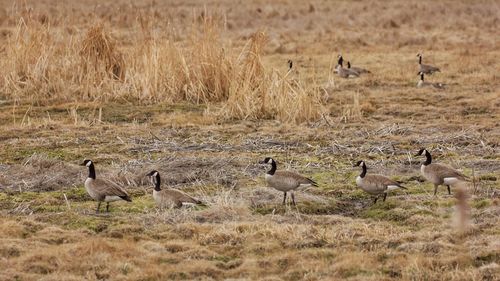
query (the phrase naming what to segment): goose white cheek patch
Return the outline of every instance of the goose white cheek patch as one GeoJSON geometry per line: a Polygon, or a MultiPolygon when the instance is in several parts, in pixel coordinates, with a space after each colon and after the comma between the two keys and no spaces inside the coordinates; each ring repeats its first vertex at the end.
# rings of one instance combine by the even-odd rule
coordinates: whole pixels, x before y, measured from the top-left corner
{"type": "Polygon", "coordinates": [[[89,166],[93,163],[90,161],[86,164],[87,167],[91,167],[89,166]]]}

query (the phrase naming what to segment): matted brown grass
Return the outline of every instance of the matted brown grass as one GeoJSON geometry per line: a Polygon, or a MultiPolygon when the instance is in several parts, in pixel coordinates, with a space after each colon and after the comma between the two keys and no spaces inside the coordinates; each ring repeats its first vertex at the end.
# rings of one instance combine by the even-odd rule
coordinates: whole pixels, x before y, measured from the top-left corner
{"type": "Polygon", "coordinates": [[[0,280],[163,280],[167,279],[310,280],[497,280],[499,275],[499,227],[500,113],[498,29],[500,3],[493,1],[273,1],[216,1],[200,6],[198,1],[108,1],[86,0],[81,2],[0,1],[0,199],[0,280]],[[110,214],[94,215],[95,204],[84,191],[85,168],[76,165],[86,158],[95,160],[98,177],[109,178],[127,188],[134,202],[113,202],[110,214]],[[316,180],[321,186],[296,192],[297,207],[281,206],[282,193],[264,186],[263,174],[267,168],[256,164],[266,156],[275,157],[280,169],[293,169],[316,180]],[[421,146],[431,150],[435,162],[453,166],[474,179],[462,190],[453,189],[450,197],[442,186],[434,198],[432,185],[419,174],[420,159],[413,156],[421,146]],[[404,182],[408,190],[391,193],[385,202],[372,203],[372,199],[354,186],[358,170],[351,165],[359,159],[369,162],[369,173],[380,173],[404,182]],[[203,200],[207,206],[158,211],[151,197],[152,188],[144,174],[158,168],[166,185],[180,189],[203,200]],[[439,66],[443,70],[427,80],[449,84],[446,90],[417,89],[417,52],[424,52],[424,62],[439,66]],[[373,74],[344,81],[331,72],[339,52],[356,66],[368,68],[373,74]],[[289,71],[287,62],[290,58],[295,66],[289,71]]]}

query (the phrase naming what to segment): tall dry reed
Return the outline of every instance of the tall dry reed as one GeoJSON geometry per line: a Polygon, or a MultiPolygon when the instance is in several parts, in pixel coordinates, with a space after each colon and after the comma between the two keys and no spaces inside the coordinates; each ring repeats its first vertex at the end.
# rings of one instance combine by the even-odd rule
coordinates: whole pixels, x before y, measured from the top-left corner
{"type": "Polygon", "coordinates": [[[261,32],[254,33],[242,50],[235,49],[229,41],[222,38],[222,30],[216,20],[206,16],[201,20],[195,21],[186,40],[179,42],[155,35],[147,24],[141,24],[144,36],[139,36],[129,45],[123,46],[107,26],[98,23],[78,34],[37,21],[21,19],[16,29],[8,39],[5,47],[6,57],[1,63],[0,72],[4,78],[0,90],[9,98],[21,102],[51,103],[62,101],[78,102],[83,101],[124,101],[142,104],[187,102],[199,104],[210,104],[217,116],[226,119],[277,119],[287,122],[302,122],[316,119],[320,116],[321,106],[319,95],[312,85],[307,85],[287,75],[265,67],[261,59],[263,49],[267,41],[266,35],[261,32]]]}

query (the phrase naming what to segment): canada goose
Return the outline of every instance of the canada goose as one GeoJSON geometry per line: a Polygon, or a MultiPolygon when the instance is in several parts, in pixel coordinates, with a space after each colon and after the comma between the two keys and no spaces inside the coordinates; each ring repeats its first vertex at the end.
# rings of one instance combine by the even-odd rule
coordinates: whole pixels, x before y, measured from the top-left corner
{"type": "Polygon", "coordinates": [[[337,72],[338,75],[343,78],[347,78],[352,77],[352,78],[357,77],[359,77],[359,73],[353,70],[343,68],[343,58],[341,54],[339,54],[338,57],[338,63],[336,66],[334,71],[337,72]]]}
{"type": "Polygon", "coordinates": [[[158,207],[162,208],[163,207],[174,207],[174,206],[178,208],[182,207],[183,203],[202,204],[202,202],[186,194],[179,190],[168,188],[162,190],[160,187],[161,181],[160,175],[158,171],[154,170],[147,174],[151,179],[152,183],[154,184],[153,197],[158,207]]]}
{"type": "Polygon", "coordinates": [[[367,171],[366,165],[364,161],[358,161],[353,167],[361,166],[362,170],[361,174],[356,178],[356,184],[364,191],[370,194],[375,196],[374,203],[376,203],[379,195],[384,194],[383,201],[385,202],[387,195],[388,191],[394,190],[399,188],[406,189],[406,188],[396,181],[390,179],[384,176],[380,175],[366,175],[367,171]]]}
{"type": "Polygon", "coordinates": [[[96,179],[96,175],[94,165],[91,160],[86,159],[80,166],[87,166],[89,171],[89,175],[85,181],[84,185],[87,192],[92,198],[98,202],[96,213],[99,213],[100,209],[101,202],[106,202],[106,211],[109,212],[109,203],[114,201],[123,200],[130,202],[132,201],[127,192],[121,187],[114,183],[110,181],[100,179],[96,179]]]}
{"type": "Polygon", "coordinates": [[[359,74],[366,73],[372,73],[366,69],[365,69],[358,67],[351,67],[350,61],[348,61],[347,64],[347,68],[356,72],[359,74]]]}
{"type": "Polygon", "coordinates": [[[298,187],[306,187],[313,186],[317,187],[318,185],[315,181],[290,171],[276,171],[277,167],[275,160],[269,157],[267,157],[259,163],[267,164],[271,164],[271,169],[265,175],[265,179],[268,185],[280,191],[284,192],[283,203],[284,205],[286,202],[287,191],[288,193],[290,191],[292,199],[292,204],[295,205],[294,192],[298,187]]]}
{"type": "Polygon", "coordinates": [[[456,170],[450,167],[444,165],[432,163],[432,157],[428,150],[423,148],[414,156],[419,156],[423,154],[426,156],[426,161],[422,163],[421,168],[421,172],[425,179],[429,181],[434,184],[434,195],[438,194],[437,193],[437,189],[439,185],[447,185],[448,193],[451,194],[450,186],[462,181],[467,181],[469,178],[456,170]]]}
{"type": "Polygon", "coordinates": [[[446,85],[442,83],[433,83],[424,81],[424,73],[422,72],[417,73],[420,75],[420,80],[418,81],[417,86],[419,88],[428,87],[432,87],[438,89],[444,89],[446,85]]]}
{"type": "Polygon", "coordinates": [[[422,57],[423,57],[421,53],[419,53],[418,52],[417,57],[419,57],[419,72],[423,72],[425,74],[432,74],[435,72],[440,72],[440,69],[434,66],[422,64],[422,57]]]}
{"type": "Polygon", "coordinates": [[[336,66],[335,73],[336,71],[338,75],[343,78],[354,78],[359,77],[360,74],[353,70],[348,69],[341,67],[343,66],[339,64],[336,66]]]}

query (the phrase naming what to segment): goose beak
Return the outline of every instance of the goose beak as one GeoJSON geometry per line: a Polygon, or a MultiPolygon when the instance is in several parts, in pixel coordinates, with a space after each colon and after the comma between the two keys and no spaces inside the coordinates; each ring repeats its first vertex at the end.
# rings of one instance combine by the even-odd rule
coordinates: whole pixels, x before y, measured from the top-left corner
{"type": "Polygon", "coordinates": [[[266,163],[262,160],[261,160],[257,163],[261,164],[265,164],[266,163]]]}
{"type": "Polygon", "coordinates": [[[85,162],[83,162],[78,165],[82,166],[86,166],[85,162]]]}

